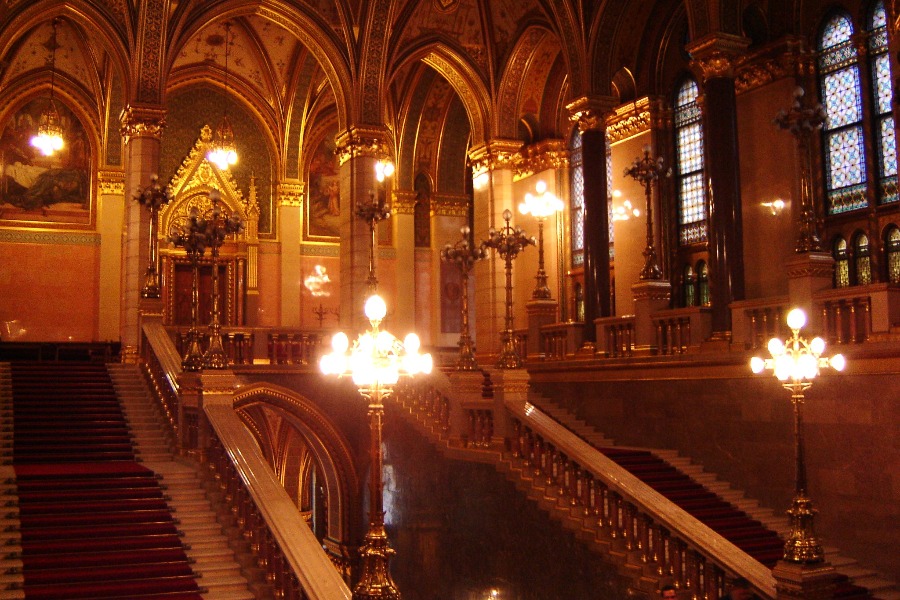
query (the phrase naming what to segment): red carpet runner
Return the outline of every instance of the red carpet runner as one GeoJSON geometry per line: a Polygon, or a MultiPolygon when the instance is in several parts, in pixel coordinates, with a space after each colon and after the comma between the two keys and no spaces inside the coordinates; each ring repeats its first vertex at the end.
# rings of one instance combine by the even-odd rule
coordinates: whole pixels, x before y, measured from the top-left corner
{"type": "Polygon", "coordinates": [[[25,598],[66,600],[83,599],[198,600],[202,597],[156,474],[136,462],[128,427],[104,363],[12,363],[12,461],[16,473],[25,598]]]}

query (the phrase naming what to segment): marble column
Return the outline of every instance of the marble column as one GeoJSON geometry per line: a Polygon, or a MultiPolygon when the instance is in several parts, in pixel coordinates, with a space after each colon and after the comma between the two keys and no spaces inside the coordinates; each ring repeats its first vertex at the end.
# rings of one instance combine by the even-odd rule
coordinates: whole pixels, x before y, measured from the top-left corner
{"type": "Polygon", "coordinates": [[[709,268],[712,332],[712,339],[726,340],[731,336],[731,302],[744,299],[744,278],[742,212],[740,190],[736,100],[733,61],[750,43],[746,38],[716,32],[687,45],[694,66],[702,75],[702,97],[706,172],[708,177],[709,219],[709,268]]]}
{"type": "Polygon", "coordinates": [[[581,132],[584,181],[584,341],[590,343],[596,343],[595,319],[610,316],[612,312],[609,249],[608,182],[606,151],[606,118],[612,111],[616,101],[611,98],[601,98],[584,96],[569,104],[570,120],[576,122],[581,132]]]}
{"type": "Polygon", "coordinates": [[[417,307],[416,301],[419,296],[415,246],[415,220],[414,216],[415,198],[415,191],[396,191],[392,194],[391,207],[396,254],[396,295],[393,309],[395,314],[393,325],[396,335],[402,336],[409,332],[416,332],[424,344],[430,344],[432,327],[428,326],[427,329],[416,323],[417,307]]]}
{"type": "Polygon", "coordinates": [[[100,171],[98,175],[99,185],[98,222],[100,237],[99,315],[98,340],[114,340],[120,337],[121,320],[120,305],[122,299],[120,269],[122,265],[123,235],[123,221],[125,212],[124,173],[119,171],[100,171]]]}
{"type": "MultiPolygon", "coordinates": [[[[517,207],[513,193],[513,167],[521,142],[514,140],[494,140],[472,150],[468,156],[473,165],[474,187],[474,243],[479,244],[488,238],[489,227],[501,228],[504,224],[502,214],[507,208],[515,214],[517,207]]],[[[495,251],[489,251],[485,259],[477,262],[472,271],[475,282],[475,336],[478,341],[477,354],[479,364],[491,364],[490,357],[499,355],[501,347],[501,333],[504,329],[506,309],[505,300],[505,262],[495,251]]],[[[527,297],[524,292],[517,294],[521,298],[527,297]]]]}
{"type": "Polygon", "coordinates": [[[140,339],[141,288],[149,257],[149,213],[133,198],[149,183],[152,176],[158,173],[159,168],[162,132],[165,124],[165,110],[159,105],[129,104],[122,113],[121,128],[125,143],[124,216],[124,228],[122,244],[122,265],[120,338],[122,346],[122,360],[128,362],[137,361],[140,339]]]}

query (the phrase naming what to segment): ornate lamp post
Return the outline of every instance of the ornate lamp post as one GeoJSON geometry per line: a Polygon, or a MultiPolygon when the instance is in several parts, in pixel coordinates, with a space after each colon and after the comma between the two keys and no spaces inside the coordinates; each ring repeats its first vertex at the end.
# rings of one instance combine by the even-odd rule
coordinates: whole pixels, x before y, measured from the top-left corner
{"type": "Polygon", "coordinates": [[[512,262],[516,257],[526,246],[535,244],[535,239],[529,236],[519,227],[513,228],[510,224],[512,213],[507,209],[502,213],[505,224],[500,230],[490,227],[488,239],[482,242],[481,248],[493,248],[505,260],[506,286],[506,306],[505,327],[502,333],[502,346],[497,365],[498,368],[504,369],[521,368],[522,360],[518,353],[513,334],[514,319],[513,314],[512,285],[512,262]]]}
{"type": "Polygon", "coordinates": [[[209,333],[209,344],[206,352],[203,357],[203,367],[211,369],[223,369],[227,367],[227,358],[221,340],[221,334],[219,292],[219,277],[218,262],[219,250],[226,236],[237,233],[243,230],[243,223],[239,215],[234,214],[224,215],[219,204],[220,196],[218,190],[212,190],[209,195],[212,202],[212,207],[209,217],[205,220],[207,243],[211,249],[212,266],[211,283],[211,297],[212,301],[211,318],[208,329],[209,333]]]}
{"type": "MultiPolygon", "coordinates": [[[[369,270],[367,285],[370,293],[374,293],[377,286],[377,279],[375,274],[376,228],[378,223],[390,217],[391,213],[387,203],[385,190],[379,189],[378,193],[370,193],[370,203],[357,206],[356,216],[369,224],[371,239],[370,243],[369,270]]],[[[376,165],[376,180],[382,185],[386,178],[392,176],[394,172],[394,165],[389,161],[379,161],[376,165]]]]}
{"type": "Polygon", "coordinates": [[[145,282],[141,292],[141,298],[160,298],[160,288],[158,272],[158,241],[157,237],[158,213],[161,206],[168,203],[170,199],[168,189],[159,184],[157,175],[153,175],[150,184],[135,197],[138,203],[147,208],[150,217],[149,226],[149,263],[145,277],[145,282]]]}
{"type": "Polygon", "coordinates": [[[806,324],[806,314],[800,309],[792,309],[787,316],[787,323],[793,334],[785,342],[773,337],[767,345],[772,358],[766,359],[755,357],[751,360],[751,370],[758,374],[770,369],[791,395],[794,412],[794,426],[796,469],[796,480],[794,497],[790,511],[791,533],[784,550],[784,560],[797,563],[816,563],[824,560],[824,551],[815,535],[814,521],[815,511],[808,496],[802,432],[802,408],[805,391],[811,387],[813,379],[818,375],[821,368],[831,367],[837,371],[842,371],[846,363],[842,354],[836,354],[829,359],[822,356],[825,349],[825,341],[818,337],[808,340],[800,336],[800,329],[806,324]]]}
{"type": "Polygon", "coordinates": [[[460,349],[457,364],[457,370],[466,371],[471,371],[479,369],[474,354],[474,346],[470,335],[469,324],[468,291],[469,273],[477,260],[484,258],[486,252],[482,246],[475,247],[471,240],[471,232],[469,226],[463,226],[461,230],[462,237],[454,245],[448,244],[441,250],[441,259],[446,262],[456,264],[462,275],[461,333],[458,345],[460,349]]]}
{"type": "Polygon", "coordinates": [[[519,213],[532,215],[538,220],[538,239],[539,261],[538,271],[536,277],[536,287],[532,294],[532,299],[551,299],[551,291],[547,284],[547,277],[544,267],[544,246],[543,229],[544,221],[550,216],[562,210],[564,206],[561,200],[547,190],[547,184],[543,181],[538,181],[536,185],[537,196],[527,192],[523,203],[519,205],[519,213]]]}
{"type": "Polygon", "coordinates": [[[420,341],[414,333],[408,334],[402,343],[390,333],[379,327],[386,313],[386,304],[379,295],[371,295],[365,303],[365,313],[371,328],[359,336],[351,347],[346,333],[340,332],[332,337],[332,352],[320,358],[320,369],[325,375],[351,376],[361,395],[368,401],[368,415],[371,433],[370,448],[371,461],[369,523],[364,545],[360,549],[363,563],[360,580],[353,592],[353,598],[358,600],[380,598],[398,600],[401,596],[390,575],[389,560],[394,551],[390,546],[384,526],[382,429],[384,411],[383,400],[389,396],[400,377],[430,372],[433,366],[431,354],[419,354],[420,341]]]}
{"type": "Polygon", "coordinates": [[[654,246],[652,200],[652,190],[653,182],[658,180],[660,175],[670,173],[664,168],[662,156],[655,159],[650,158],[650,145],[643,147],[643,157],[635,159],[631,167],[627,168],[624,173],[642,184],[645,190],[647,221],[646,247],[643,253],[645,263],[639,275],[640,280],[658,280],[662,278],[662,274],[657,262],[656,251],[654,246]]]}
{"type": "Polygon", "coordinates": [[[202,369],[203,363],[203,354],[200,348],[198,322],[199,300],[199,263],[205,251],[206,243],[206,226],[205,219],[201,219],[196,208],[192,208],[187,221],[176,225],[170,233],[169,240],[176,246],[184,249],[192,267],[191,309],[191,326],[188,333],[188,347],[182,359],[182,368],[186,371],[198,371],[202,369]]]}
{"type": "Polygon", "coordinates": [[[825,109],[818,103],[811,106],[804,99],[805,93],[803,88],[798,86],[793,92],[794,100],[789,111],[780,110],[773,121],[779,128],[790,131],[795,137],[801,158],[801,167],[800,214],[798,226],[798,234],[795,250],[798,253],[816,252],[821,250],[821,244],[817,231],[815,212],[813,206],[810,175],[811,161],[811,138],[814,132],[822,128],[826,117],[825,109]]]}

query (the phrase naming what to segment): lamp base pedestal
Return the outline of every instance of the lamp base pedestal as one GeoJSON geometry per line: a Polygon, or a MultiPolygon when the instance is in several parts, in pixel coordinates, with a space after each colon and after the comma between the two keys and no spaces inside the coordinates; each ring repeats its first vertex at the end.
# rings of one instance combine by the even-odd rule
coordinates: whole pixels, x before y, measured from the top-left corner
{"type": "Polygon", "coordinates": [[[528,327],[527,340],[526,346],[528,359],[534,358],[539,359],[546,352],[542,346],[541,333],[541,327],[545,325],[551,324],[557,321],[557,317],[558,301],[550,299],[535,299],[526,303],[526,310],[528,327]]]}
{"type": "Polygon", "coordinates": [[[772,573],[776,581],[776,600],[832,600],[834,596],[834,580],[835,572],[833,567],[826,562],[807,564],[790,562],[781,560],[774,567],[772,573]]]}
{"type": "Polygon", "coordinates": [[[656,328],[652,320],[652,315],[659,311],[669,308],[671,295],[671,284],[664,280],[646,280],[632,285],[634,304],[635,323],[634,328],[634,346],[636,352],[645,353],[655,353],[657,349],[657,341],[656,328]]]}

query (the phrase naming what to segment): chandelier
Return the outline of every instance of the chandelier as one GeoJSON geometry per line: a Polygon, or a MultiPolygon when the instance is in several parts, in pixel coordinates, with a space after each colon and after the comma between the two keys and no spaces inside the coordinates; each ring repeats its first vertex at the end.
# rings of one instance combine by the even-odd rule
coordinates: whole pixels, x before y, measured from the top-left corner
{"type": "Polygon", "coordinates": [[[64,144],[60,115],[56,107],[54,98],[55,78],[55,60],[57,45],[57,33],[58,19],[53,19],[52,24],[52,33],[47,43],[51,54],[50,56],[51,84],[48,106],[40,116],[37,134],[31,138],[31,145],[38,149],[45,156],[50,156],[63,148],[64,144]]]}
{"type": "Polygon", "coordinates": [[[214,134],[213,145],[207,154],[207,159],[214,164],[221,170],[225,170],[238,162],[233,129],[228,118],[227,109],[228,78],[229,74],[229,44],[231,23],[226,21],[224,42],[225,48],[224,86],[226,95],[223,108],[223,117],[214,134]]]}

